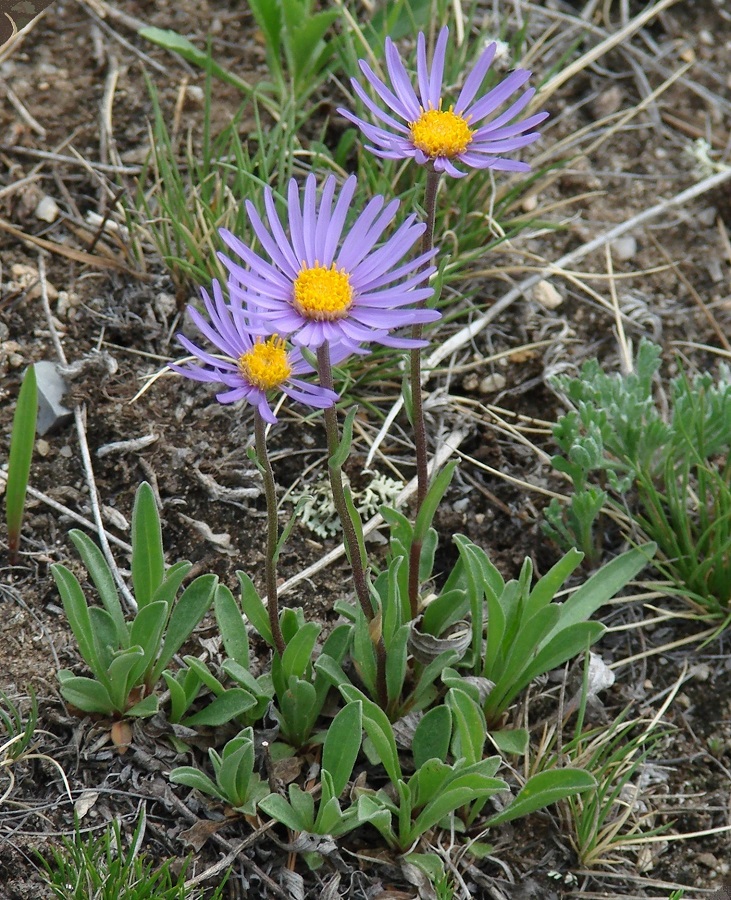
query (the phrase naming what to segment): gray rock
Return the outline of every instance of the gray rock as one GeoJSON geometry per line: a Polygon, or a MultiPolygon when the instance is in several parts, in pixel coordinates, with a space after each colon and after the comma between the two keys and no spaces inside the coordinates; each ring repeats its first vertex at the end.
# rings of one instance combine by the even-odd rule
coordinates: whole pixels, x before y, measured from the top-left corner
{"type": "Polygon", "coordinates": [[[39,361],[35,366],[38,390],[38,400],[39,404],[37,426],[37,434],[43,435],[66,424],[73,415],[73,411],[63,405],[61,401],[67,389],[66,383],[58,372],[55,363],[48,361],[39,361]]]}

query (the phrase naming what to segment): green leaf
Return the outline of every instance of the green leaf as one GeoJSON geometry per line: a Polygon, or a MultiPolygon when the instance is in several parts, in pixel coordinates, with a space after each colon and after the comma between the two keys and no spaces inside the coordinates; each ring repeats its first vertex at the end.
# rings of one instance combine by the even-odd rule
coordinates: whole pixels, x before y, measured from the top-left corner
{"type": "Polygon", "coordinates": [[[151,602],[154,593],[163,581],[165,570],[160,522],[153,490],[147,482],[142,482],[137,491],[132,515],[131,530],[132,555],[131,568],[135,598],[140,609],[151,602]]]}
{"type": "Polygon", "coordinates": [[[274,0],[249,0],[249,6],[258,26],[264,34],[267,47],[278,61],[281,48],[282,18],[282,11],[279,3],[274,0]]]}
{"type": "Polygon", "coordinates": [[[649,563],[656,551],[658,545],[649,543],[625,552],[605,565],[595,573],[561,605],[561,617],[552,631],[544,638],[544,645],[559,632],[576,623],[584,621],[619,591],[649,563]]]}
{"type": "Polygon", "coordinates": [[[218,584],[218,577],[212,574],[206,574],[198,577],[187,587],[175,605],[170,616],[160,654],[149,679],[151,684],[156,683],[162,671],[185,642],[202,619],[212,603],[218,584]]]}
{"type": "Polygon", "coordinates": [[[508,754],[523,755],[527,752],[529,744],[529,733],[527,729],[519,728],[488,732],[488,737],[499,751],[503,754],[508,754]]]}
{"type": "Polygon", "coordinates": [[[268,616],[268,612],[251,579],[247,574],[240,570],[236,572],[242,590],[242,606],[244,613],[256,631],[271,647],[275,647],[268,616]]]}
{"type": "Polygon", "coordinates": [[[556,668],[583,651],[597,640],[605,632],[605,626],[600,622],[580,622],[558,633],[540,651],[529,666],[520,673],[520,678],[511,692],[513,697],[535,678],[544,673],[556,668]]]}
{"type": "Polygon", "coordinates": [[[282,657],[282,670],[286,680],[293,676],[300,678],[304,676],[311,659],[315,644],[321,630],[321,626],[314,622],[308,622],[296,632],[288,644],[282,657]]]}
{"type": "Polygon", "coordinates": [[[486,726],[484,714],[476,702],[467,693],[458,689],[452,688],[448,691],[445,703],[453,713],[455,726],[453,752],[456,757],[462,757],[470,764],[475,763],[482,759],[486,733],[486,726]]]}
{"type": "Polygon", "coordinates": [[[96,651],[101,666],[106,669],[109,665],[115,652],[121,648],[117,642],[117,632],[115,624],[109,613],[104,608],[92,606],[88,609],[96,651]]]}
{"type": "Polygon", "coordinates": [[[362,740],[363,718],[362,703],[357,700],[347,704],[335,717],[328,728],[323,748],[322,759],[322,770],[329,773],[332,780],[333,796],[339,798],[351,776],[360,748],[362,740]]]}
{"type": "Polygon", "coordinates": [[[301,747],[310,735],[313,726],[319,712],[315,687],[310,682],[298,679],[294,676],[290,679],[288,689],[281,695],[277,697],[282,731],[287,740],[297,747],[301,747]]]}
{"type": "Polygon", "coordinates": [[[157,696],[150,694],[126,711],[126,717],[138,717],[142,718],[151,716],[157,713],[159,708],[159,704],[157,696]]]}
{"type": "Polygon", "coordinates": [[[386,667],[386,679],[387,693],[389,704],[395,704],[400,699],[406,675],[408,650],[408,642],[410,626],[406,624],[400,628],[387,644],[386,667]]]}
{"type": "Polygon", "coordinates": [[[216,696],[218,696],[223,693],[225,689],[223,685],[210,671],[205,663],[192,656],[184,656],[184,661],[206,687],[216,696]]]}
{"type": "Polygon", "coordinates": [[[446,464],[434,479],[427,492],[416,519],[414,527],[414,541],[423,543],[438,507],[451,482],[454,472],[458,464],[455,459],[446,464]]]}
{"type": "Polygon", "coordinates": [[[117,634],[115,645],[124,648],[129,647],[129,633],[120,602],[118,593],[112,572],[99,547],[84,533],[76,529],[72,529],[69,534],[99,594],[100,599],[104,607],[113,620],[117,634]]]}
{"type": "Polygon", "coordinates": [[[253,772],[254,764],[254,749],[253,740],[245,740],[232,752],[228,753],[224,752],[223,762],[217,775],[217,779],[220,789],[234,806],[241,807],[245,805],[249,799],[250,790],[258,781],[253,772]]]}
{"type": "Polygon", "coordinates": [[[348,412],[342,426],[342,435],[340,441],[336,450],[330,458],[328,464],[331,471],[342,468],[342,467],[349,457],[352,443],[353,423],[358,410],[357,406],[353,406],[348,412]]]}
{"type": "Polygon", "coordinates": [[[417,770],[428,760],[437,759],[444,763],[448,753],[452,729],[452,714],[448,706],[441,705],[433,708],[426,713],[418,724],[413,735],[412,746],[414,765],[417,770]]]}
{"type": "Polygon", "coordinates": [[[130,630],[130,645],[141,647],[144,653],[143,661],[139,675],[141,677],[152,669],[155,660],[159,651],[169,613],[169,603],[162,601],[156,601],[140,607],[130,630]]]}
{"type": "Polygon", "coordinates": [[[204,708],[198,712],[185,718],[182,723],[187,727],[199,727],[203,726],[214,727],[221,726],[233,721],[237,717],[255,706],[257,701],[250,693],[242,688],[230,688],[219,695],[204,708]]]}
{"type": "Polygon", "coordinates": [[[383,803],[369,795],[360,795],[356,805],[356,812],[358,823],[362,825],[368,823],[374,826],[391,847],[395,846],[396,841],[392,826],[392,814],[388,808],[384,807],[383,803]]]}
{"type": "Polygon", "coordinates": [[[127,706],[127,701],[132,688],[136,682],[134,669],[144,665],[144,654],[142,648],[137,646],[133,646],[118,653],[111,662],[107,670],[111,686],[110,695],[116,709],[120,712],[125,713],[127,706]]]}
{"type": "Polygon", "coordinates": [[[401,772],[393,729],[385,713],[362,692],[353,686],[347,685],[341,685],[339,689],[346,702],[361,701],[363,708],[363,725],[389,777],[394,785],[401,779],[401,772]]]}
{"type": "Polygon", "coordinates": [[[176,563],[169,567],[166,572],[163,581],[155,592],[152,598],[152,602],[163,600],[167,602],[172,606],[179,587],[186,576],[192,568],[192,564],[188,561],[184,560],[176,563]]]}
{"type": "Polygon", "coordinates": [[[541,772],[529,779],[510,805],[485,823],[485,828],[501,824],[526,815],[567,797],[596,788],[596,779],[585,770],[568,768],[541,772]]]}
{"type": "Polygon", "coordinates": [[[339,663],[331,657],[323,654],[316,659],[314,665],[315,671],[322,674],[333,687],[338,688],[344,684],[352,684],[339,663]]]}
{"type": "Polygon", "coordinates": [[[78,644],[81,655],[96,677],[104,679],[106,667],[102,666],[97,653],[89,611],[83,592],[76,577],[62,564],[52,564],[51,570],[60,594],[67,619],[78,644]]]}
{"type": "Polygon", "coordinates": [[[26,494],[32,460],[38,410],[37,381],[35,367],[31,364],[25,373],[19,394],[13,421],[9,454],[6,487],[6,520],[11,561],[15,562],[19,545],[26,494]]]}
{"type": "Polygon", "coordinates": [[[61,670],[58,674],[61,693],[66,701],[84,712],[95,713],[111,714],[116,711],[113,702],[105,686],[98,681],[87,677],[74,676],[67,670],[61,670]]]}
{"type": "Polygon", "coordinates": [[[526,620],[531,618],[538,610],[552,602],[556,594],[566,580],[583,560],[584,554],[572,547],[569,552],[550,569],[533,587],[525,607],[524,616],[526,620]]]}
{"type": "Polygon", "coordinates": [[[314,809],[314,799],[312,795],[309,791],[303,790],[296,784],[294,783],[289,785],[288,791],[290,802],[295,813],[300,820],[306,823],[305,830],[309,831],[313,830],[315,814],[314,809]]]}
{"type": "Polygon", "coordinates": [[[427,760],[420,766],[409,780],[408,785],[410,796],[409,806],[419,808],[424,806],[440,793],[453,775],[453,767],[436,758],[432,758],[427,760]]]}
{"type": "Polygon", "coordinates": [[[419,836],[434,826],[445,816],[453,812],[460,807],[474,800],[508,789],[507,783],[500,779],[476,774],[470,774],[447,786],[442,793],[428,804],[413,823],[411,833],[413,837],[419,836]]]}
{"type": "Polygon", "coordinates": [[[174,769],[170,772],[169,777],[170,781],[176,784],[184,785],[195,789],[221,800],[226,801],[227,799],[221,792],[216,785],[209,777],[199,770],[193,767],[187,766],[182,766],[174,769]]]}
{"type": "MultiPolygon", "coordinates": [[[[211,58],[209,54],[197,48],[186,38],[173,30],[162,29],[152,26],[148,26],[139,30],[139,35],[155,44],[178,54],[184,59],[212,74],[220,80],[233,86],[244,93],[255,97],[271,112],[277,113],[276,105],[258,90],[243,79],[226,70],[211,58]]],[[[264,5],[272,5],[269,0],[264,0],[264,5]]]]}
{"type": "Polygon", "coordinates": [[[258,802],[259,808],[271,818],[283,824],[293,832],[298,833],[307,830],[307,823],[302,821],[291,805],[285,798],[278,794],[271,793],[258,802]]]}
{"type": "Polygon", "coordinates": [[[175,678],[170,672],[166,670],[162,673],[170,695],[170,713],[168,717],[169,722],[179,724],[189,705],[189,699],[184,688],[175,678]]]}

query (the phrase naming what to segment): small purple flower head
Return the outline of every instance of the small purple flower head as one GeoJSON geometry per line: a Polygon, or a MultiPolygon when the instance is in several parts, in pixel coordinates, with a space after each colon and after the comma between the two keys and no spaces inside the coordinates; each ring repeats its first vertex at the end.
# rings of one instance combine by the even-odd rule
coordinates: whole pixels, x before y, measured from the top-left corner
{"type": "Polygon", "coordinates": [[[346,231],[346,219],[356,188],[356,176],[348,178],[336,199],[335,176],[328,176],[318,200],[314,174],[306,179],[303,197],[294,178],[289,182],[286,231],[275,208],[272,190],[265,189],[266,226],[249,200],[245,203],[251,225],[269,260],[262,257],[225,229],[220,233],[228,248],[246,264],[240,265],[223,254],[218,254],[230,273],[229,290],[252,311],[252,319],[267,332],[290,336],[293,343],[314,351],[325,343],[358,353],[361,344],[372,342],[399,348],[421,346],[425,343],[389,334],[400,327],[431,322],[441,317],[438,311],[418,306],[434,293],[427,280],[436,267],[429,265],[433,250],[404,262],[404,258],[426,229],[411,214],[384,243],[377,245],[399,209],[398,199],[387,204],[381,195],[374,197],[346,231]]]}
{"type": "MultiPolygon", "coordinates": [[[[169,364],[169,369],[197,381],[223,384],[228,389],[216,395],[218,401],[224,404],[245,400],[257,409],[263,419],[272,425],[277,421],[267,400],[267,393],[276,390],[284,393],[291,398],[314,408],[331,407],[339,399],[336,393],[292,376],[313,372],[313,367],[304,359],[299,349],[287,349],[284,341],[276,334],[264,339],[253,330],[248,316],[241,305],[234,300],[230,306],[226,306],[219,282],[213,281],[213,302],[205,290],[201,292],[210,323],[193,307],[188,307],[188,313],[202,335],[221,351],[221,355],[212,355],[199,347],[182,334],[176,335],[179,343],[203,364],[169,364]]],[[[335,362],[342,360],[346,354],[343,348],[336,347],[335,362]]]]}
{"type": "Polygon", "coordinates": [[[367,122],[345,109],[339,109],[340,113],[357,125],[374,146],[367,147],[377,156],[394,159],[412,158],[419,164],[433,166],[434,171],[461,177],[468,173],[456,168],[455,161],[469,168],[529,171],[530,165],[505,156],[539,139],[539,133],[531,130],[547,117],[548,113],[537,113],[521,121],[516,121],[535,93],[535,89],[527,89],[499,115],[494,114],[528,81],[531,72],[517,68],[487,93],[474,100],[495,56],[497,44],[487,46],[463,86],[455,103],[443,110],[442,83],[449,30],[445,27],[439,32],[430,69],[427,63],[425,36],[419,32],[417,43],[417,68],[418,96],[414,89],[394,43],[387,37],[385,48],[386,62],[391,88],[378,78],[365,60],[360,60],[361,70],[382,103],[405,123],[400,122],[373,101],[356,79],[352,79],[354,90],[367,108],[385,127],[367,122]],[[489,117],[494,117],[483,124],[479,123],[489,117]]]}

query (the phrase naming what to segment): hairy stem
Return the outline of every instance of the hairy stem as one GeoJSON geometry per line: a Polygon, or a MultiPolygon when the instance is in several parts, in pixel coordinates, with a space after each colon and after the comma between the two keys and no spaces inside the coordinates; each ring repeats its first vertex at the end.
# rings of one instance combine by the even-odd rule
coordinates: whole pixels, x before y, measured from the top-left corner
{"type": "MultiPolygon", "coordinates": [[[[336,408],[332,406],[324,409],[324,413],[329,459],[329,478],[335,507],[338,513],[343,529],[344,541],[350,562],[357,599],[368,622],[372,623],[375,617],[375,611],[371,600],[366,570],[361,556],[355,527],[347,507],[343,483],[343,474],[341,466],[336,463],[335,458],[339,443],[339,432],[336,408]]],[[[377,691],[380,705],[385,709],[388,701],[385,676],[386,666],[386,651],[382,635],[374,638],[377,662],[377,691]]],[[[333,391],[333,379],[328,345],[324,343],[317,351],[318,373],[321,386],[333,391]]]]}
{"type": "MultiPolygon", "coordinates": [[[[421,379],[421,349],[415,348],[410,351],[410,382],[417,476],[416,516],[420,512],[428,489],[428,462],[426,428],[424,418],[421,379]]],[[[421,253],[429,252],[433,247],[434,228],[436,207],[436,197],[440,173],[428,169],[425,194],[426,229],[422,237],[421,253]]],[[[419,565],[422,548],[421,541],[414,541],[410,549],[409,562],[409,600],[412,619],[418,615],[419,597],[419,565]]],[[[422,336],[422,326],[415,323],[412,327],[412,338],[419,341],[422,336]]]]}
{"type": "Polygon", "coordinates": [[[267,543],[265,559],[265,573],[268,615],[273,638],[278,653],[282,656],[286,648],[279,621],[278,595],[276,557],[277,545],[279,537],[278,516],[274,476],[268,454],[266,440],[266,424],[256,408],[254,412],[255,432],[255,445],[257,457],[263,479],[267,511],[267,543]]]}

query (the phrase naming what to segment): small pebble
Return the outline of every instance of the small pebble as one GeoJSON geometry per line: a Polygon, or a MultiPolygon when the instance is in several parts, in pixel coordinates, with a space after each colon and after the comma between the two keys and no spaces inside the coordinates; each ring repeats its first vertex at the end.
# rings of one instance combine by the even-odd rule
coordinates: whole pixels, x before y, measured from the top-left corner
{"type": "Polygon", "coordinates": [[[52,223],[58,218],[60,211],[58,205],[54,199],[48,195],[44,195],[38,203],[35,209],[35,217],[48,223],[52,223]]]}
{"type": "Polygon", "coordinates": [[[591,111],[595,118],[600,119],[610,115],[615,112],[620,108],[623,98],[623,92],[618,86],[613,86],[602,92],[594,101],[591,106],[591,111]]]}
{"type": "Polygon", "coordinates": [[[555,286],[546,280],[540,280],[533,288],[533,299],[545,308],[551,310],[555,309],[563,303],[563,298],[555,286]]]}
{"type": "Polygon", "coordinates": [[[47,457],[50,451],[50,447],[49,443],[45,440],[41,438],[36,441],[35,446],[35,450],[38,455],[43,458],[47,457]]]}
{"type": "Polygon", "coordinates": [[[67,459],[72,458],[73,454],[72,448],[68,445],[64,445],[59,452],[61,456],[67,459]]]}
{"type": "Polygon", "coordinates": [[[619,260],[623,261],[631,259],[637,253],[637,240],[632,236],[623,236],[612,242],[611,246],[614,256],[619,260]]]}
{"type": "Polygon", "coordinates": [[[462,381],[462,388],[467,392],[472,392],[476,390],[479,384],[479,378],[477,374],[473,372],[471,372],[464,377],[462,381]]]}
{"type": "Polygon", "coordinates": [[[195,103],[199,104],[203,103],[204,97],[204,91],[200,86],[194,85],[189,85],[186,89],[186,98],[195,103]]]}
{"type": "Polygon", "coordinates": [[[479,386],[480,393],[487,394],[496,392],[502,390],[506,384],[506,380],[505,376],[499,373],[495,373],[487,376],[480,381],[479,386]]]}

